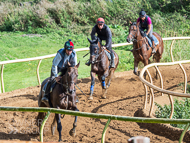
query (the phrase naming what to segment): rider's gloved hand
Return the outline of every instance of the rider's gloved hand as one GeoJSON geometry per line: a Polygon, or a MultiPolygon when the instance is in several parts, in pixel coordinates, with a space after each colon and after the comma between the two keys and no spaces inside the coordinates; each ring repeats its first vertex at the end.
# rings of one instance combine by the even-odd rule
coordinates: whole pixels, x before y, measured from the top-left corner
{"type": "Polygon", "coordinates": [[[141,31],[141,33],[142,37],[146,37],[146,33],[143,31],[141,31]]]}
{"type": "Polygon", "coordinates": [[[105,51],[106,47],[105,46],[102,47],[105,51]]]}
{"type": "Polygon", "coordinates": [[[59,77],[55,77],[56,82],[59,82],[61,78],[60,75],[59,77]]]}

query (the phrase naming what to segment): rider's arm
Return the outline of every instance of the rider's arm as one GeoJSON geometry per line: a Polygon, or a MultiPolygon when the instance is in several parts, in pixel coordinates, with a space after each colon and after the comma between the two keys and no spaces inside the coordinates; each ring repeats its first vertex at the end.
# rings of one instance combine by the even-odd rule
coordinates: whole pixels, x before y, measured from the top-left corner
{"type": "Polygon", "coordinates": [[[91,39],[94,40],[96,39],[95,33],[96,35],[96,30],[95,25],[92,29],[91,34],[91,39]]]}
{"type": "Polygon", "coordinates": [[[112,42],[112,38],[111,29],[110,31],[109,27],[107,27],[106,34],[106,45],[105,46],[106,48],[111,47],[112,42]]]}
{"type": "Polygon", "coordinates": [[[52,68],[52,72],[55,77],[58,77],[58,65],[60,62],[62,58],[62,57],[58,52],[53,60],[52,68]]]}

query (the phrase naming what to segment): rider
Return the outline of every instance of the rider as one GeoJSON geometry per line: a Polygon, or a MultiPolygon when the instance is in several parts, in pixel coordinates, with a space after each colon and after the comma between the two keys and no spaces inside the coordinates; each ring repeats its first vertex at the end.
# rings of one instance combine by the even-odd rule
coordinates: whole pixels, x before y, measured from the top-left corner
{"type": "MultiPolygon", "coordinates": [[[[114,54],[112,50],[112,36],[111,31],[107,25],[106,26],[105,22],[103,18],[98,18],[97,21],[96,25],[92,28],[91,37],[92,40],[95,40],[96,38],[95,34],[97,33],[97,37],[102,41],[102,40],[106,40],[106,43],[104,47],[103,45],[103,48],[108,50],[109,52],[110,50],[111,60],[111,67],[114,68],[115,68],[114,59],[114,54]]],[[[89,66],[90,65],[90,61],[85,64],[89,66]]]]}
{"type": "Polygon", "coordinates": [[[48,97],[50,90],[50,88],[53,82],[54,81],[58,82],[61,78],[58,74],[61,70],[61,69],[65,69],[65,72],[68,66],[68,62],[71,63],[73,63],[75,66],[77,63],[77,55],[74,49],[74,45],[72,41],[69,39],[70,40],[66,42],[64,46],[65,47],[59,50],[58,51],[56,55],[53,60],[51,71],[51,75],[50,80],[47,85],[45,93],[42,99],[42,102],[44,102],[48,103],[48,97]]]}
{"type": "Polygon", "coordinates": [[[147,14],[146,16],[146,12],[142,9],[139,14],[139,18],[137,20],[137,25],[140,25],[140,31],[142,31],[143,31],[143,32],[140,33],[143,34],[141,35],[145,37],[147,35],[151,40],[152,42],[152,46],[153,44],[152,48],[152,52],[153,54],[156,53],[155,46],[155,44],[152,33],[153,33],[153,25],[151,21],[151,19],[147,14]],[[146,35],[144,33],[142,33],[145,31],[143,30],[147,30],[146,33],[146,35]]]}

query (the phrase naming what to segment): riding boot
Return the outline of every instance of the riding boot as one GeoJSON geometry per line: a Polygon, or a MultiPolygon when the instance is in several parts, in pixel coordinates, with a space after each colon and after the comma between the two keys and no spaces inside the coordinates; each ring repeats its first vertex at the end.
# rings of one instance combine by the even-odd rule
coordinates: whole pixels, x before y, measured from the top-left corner
{"type": "Polygon", "coordinates": [[[114,53],[112,51],[111,53],[111,68],[115,68],[114,57],[114,53]]]}
{"type": "Polygon", "coordinates": [[[41,100],[42,102],[47,103],[48,103],[48,97],[50,90],[51,85],[51,81],[49,81],[46,88],[45,93],[42,99],[41,100]]]}
{"type": "Polygon", "coordinates": [[[152,39],[152,54],[155,54],[156,52],[155,47],[155,43],[152,39]]]}
{"type": "Polygon", "coordinates": [[[89,61],[85,63],[85,65],[90,66],[90,59],[89,61]]]}

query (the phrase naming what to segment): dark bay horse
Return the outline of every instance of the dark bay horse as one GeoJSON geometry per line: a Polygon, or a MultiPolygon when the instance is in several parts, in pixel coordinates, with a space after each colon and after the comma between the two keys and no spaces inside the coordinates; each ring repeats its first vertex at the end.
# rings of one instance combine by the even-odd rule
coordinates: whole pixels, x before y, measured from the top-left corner
{"type": "MultiPolygon", "coordinates": [[[[133,49],[134,63],[134,74],[139,75],[137,74],[138,66],[138,65],[141,60],[144,64],[144,66],[148,65],[149,61],[150,63],[149,59],[152,55],[152,48],[149,46],[148,41],[146,37],[142,37],[140,32],[139,27],[135,22],[133,24],[132,21],[129,30],[129,34],[127,38],[127,42],[129,42],[133,41],[133,49]]],[[[158,39],[159,43],[159,44],[155,46],[156,53],[153,56],[153,60],[154,58],[156,62],[160,62],[164,48],[164,46],[163,41],[161,37],[158,33],[154,32],[153,31],[153,35],[158,39]]],[[[157,77],[157,73],[156,71],[156,75],[157,77]]],[[[146,74],[145,77],[146,79],[146,74]]]]}
{"type": "Polygon", "coordinates": [[[115,57],[114,61],[115,65],[115,68],[109,68],[111,60],[110,62],[106,53],[106,49],[104,50],[102,45],[98,37],[97,39],[92,41],[88,38],[88,40],[90,43],[90,54],[91,72],[91,83],[90,94],[89,99],[93,100],[93,96],[92,98],[95,82],[95,77],[97,73],[99,81],[102,83],[102,89],[103,93],[102,98],[106,98],[105,94],[110,85],[111,81],[112,78],[117,67],[119,62],[119,58],[115,51],[113,51],[115,57]],[[105,81],[106,79],[107,81],[107,82],[105,81]]]}
{"type": "MultiPolygon", "coordinates": [[[[77,109],[76,102],[76,94],[75,85],[77,81],[78,75],[78,69],[80,62],[75,66],[73,67],[68,67],[66,73],[63,75],[62,76],[59,82],[57,82],[53,90],[50,94],[50,98],[53,108],[61,109],[65,109],[69,110],[80,111],[77,109]]],[[[61,141],[61,132],[62,128],[61,121],[61,115],[59,114],[55,114],[55,115],[51,128],[52,135],[54,135],[54,133],[56,126],[56,120],[57,122],[57,129],[59,133],[59,141],[61,141]]],[[[42,91],[44,86],[49,79],[49,77],[42,82],[40,93],[39,92],[38,105],[40,107],[47,107],[47,105],[42,102],[41,103],[41,99],[45,93],[42,91]]],[[[77,125],[77,116],[75,116],[75,121],[74,119],[73,127],[70,131],[70,135],[75,136],[76,134],[75,129],[77,125]]],[[[41,113],[39,112],[37,119],[43,120],[45,116],[45,113],[41,113]]],[[[40,127],[42,125],[39,125],[39,129],[40,127]]]]}

